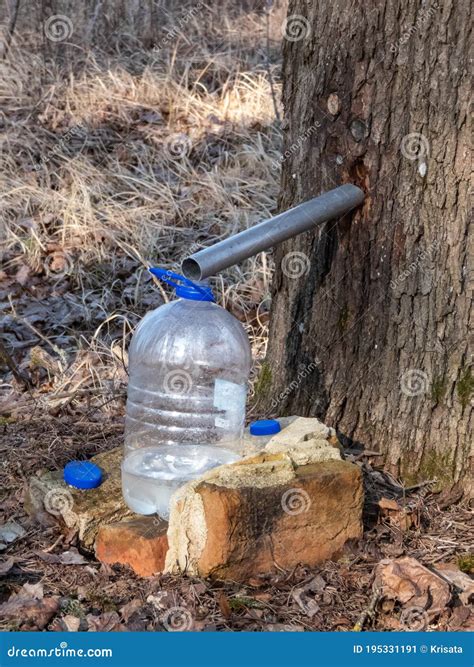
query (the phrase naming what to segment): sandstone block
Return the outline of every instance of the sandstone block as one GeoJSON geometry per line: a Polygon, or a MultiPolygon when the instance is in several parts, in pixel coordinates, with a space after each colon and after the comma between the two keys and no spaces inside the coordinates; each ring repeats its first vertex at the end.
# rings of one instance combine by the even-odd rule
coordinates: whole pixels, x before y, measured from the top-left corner
{"type": "Polygon", "coordinates": [[[102,562],[112,564],[117,563],[129,565],[139,576],[149,576],[163,571],[168,547],[167,533],[168,523],[156,517],[139,517],[134,519],[122,521],[101,526],[98,531],[95,544],[96,556],[102,562]]]}
{"type": "Polygon", "coordinates": [[[277,565],[285,569],[303,563],[311,566],[338,555],[347,539],[361,537],[363,492],[361,474],[357,466],[335,458],[330,454],[327,459],[301,466],[295,465],[289,452],[265,453],[211,471],[200,479],[185,486],[177,492],[171,512],[168,534],[169,548],[166,559],[165,571],[243,581],[252,576],[272,571],[277,565]]]}

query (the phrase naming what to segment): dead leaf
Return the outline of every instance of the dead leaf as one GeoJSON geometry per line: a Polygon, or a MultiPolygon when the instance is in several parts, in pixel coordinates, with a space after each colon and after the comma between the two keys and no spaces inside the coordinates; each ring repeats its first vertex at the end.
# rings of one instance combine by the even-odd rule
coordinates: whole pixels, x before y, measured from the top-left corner
{"type": "Polygon", "coordinates": [[[163,123],[163,116],[159,111],[155,110],[150,110],[144,112],[140,114],[139,119],[141,121],[152,124],[156,124],[163,123]]]}
{"type": "Polygon", "coordinates": [[[83,565],[88,564],[87,558],[86,560],[83,555],[79,553],[75,547],[71,547],[70,550],[66,551],[59,555],[60,563],[64,565],[83,565]]]}
{"type": "Polygon", "coordinates": [[[13,567],[16,561],[15,558],[11,557],[5,561],[1,561],[0,564],[0,576],[5,576],[13,567]]]}
{"type": "Polygon", "coordinates": [[[202,582],[198,582],[198,583],[191,584],[191,588],[197,596],[202,595],[206,593],[208,589],[207,588],[206,584],[202,582]]]}
{"type": "Polygon", "coordinates": [[[227,596],[223,592],[218,596],[218,601],[219,607],[224,618],[228,619],[232,616],[232,612],[227,596]]]}
{"type": "Polygon", "coordinates": [[[75,632],[79,631],[81,619],[75,616],[71,615],[67,615],[60,618],[56,618],[48,627],[48,631],[58,632],[62,632],[66,631],[71,632],[75,632]]]}
{"type": "Polygon", "coordinates": [[[474,594],[474,580],[472,580],[470,576],[449,564],[438,564],[437,570],[441,576],[449,580],[452,585],[460,591],[458,594],[459,598],[465,605],[469,605],[474,594]]]}
{"type": "Polygon", "coordinates": [[[126,627],[121,624],[118,613],[114,611],[109,611],[97,616],[90,614],[86,616],[89,631],[103,632],[116,631],[126,631],[126,627]]]}
{"type": "Polygon", "coordinates": [[[51,554],[44,551],[39,551],[35,552],[43,561],[49,563],[53,564],[74,565],[87,565],[88,561],[81,555],[75,547],[73,547],[68,551],[66,551],[61,554],[51,554]]]}
{"type": "Polygon", "coordinates": [[[417,511],[400,506],[396,500],[383,497],[379,500],[378,504],[381,510],[381,516],[388,519],[390,524],[404,531],[408,530],[419,525],[419,517],[417,511]]]}
{"type": "Polygon", "coordinates": [[[379,500],[378,504],[381,509],[385,509],[390,510],[399,511],[402,509],[401,508],[396,500],[392,499],[384,498],[384,497],[379,500]]]}
{"type": "Polygon", "coordinates": [[[453,608],[451,616],[448,623],[448,629],[451,631],[474,631],[474,615],[471,608],[466,606],[459,606],[453,608]]]}
{"type": "Polygon", "coordinates": [[[8,601],[0,605],[0,615],[8,619],[19,620],[25,625],[31,628],[43,629],[50,621],[59,609],[59,596],[44,597],[42,584],[25,584],[19,592],[12,595],[8,601]]]}
{"type": "Polygon", "coordinates": [[[15,275],[15,280],[22,286],[24,286],[27,282],[29,278],[31,270],[29,266],[25,264],[21,264],[15,275]]]}
{"type": "Polygon", "coordinates": [[[272,598],[273,597],[271,593],[261,592],[257,592],[252,595],[252,598],[262,602],[269,602],[272,598]]]}
{"type": "Polygon", "coordinates": [[[26,534],[26,530],[19,524],[13,521],[11,521],[4,524],[0,525],[0,551],[5,550],[9,544],[22,537],[26,534]]]}
{"type": "Polygon", "coordinates": [[[450,587],[448,583],[420,563],[415,558],[403,557],[395,560],[389,559],[382,560],[375,569],[374,587],[379,588],[383,597],[397,600],[404,605],[408,603],[413,606],[434,610],[443,610],[451,599],[450,587]]]}
{"type": "Polygon", "coordinates": [[[127,624],[129,619],[134,614],[141,608],[143,604],[141,600],[137,598],[134,598],[123,606],[119,610],[122,617],[127,624]]]}
{"type": "Polygon", "coordinates": [[[172,592],[168,591],[158,591],[153,595],[149,595],[146,600],[147,603],[151,604],[159,610],[165,610],[177,605],[175,597],[172,592]]]}

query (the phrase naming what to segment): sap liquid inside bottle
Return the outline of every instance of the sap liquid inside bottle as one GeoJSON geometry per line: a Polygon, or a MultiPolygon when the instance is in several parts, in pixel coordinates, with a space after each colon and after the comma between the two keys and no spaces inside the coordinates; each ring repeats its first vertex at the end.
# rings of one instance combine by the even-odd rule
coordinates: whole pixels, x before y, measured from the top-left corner
{"type": "Polygon", "coordinates": [[[125,503],[138,514],[158,513],[164,518],[168,517],[170,496],[181,485],[217,465],[232,462],[240,458],[241,442],[244,427],[247,386],[251,363],[251,353],[247,334],[239,321],[223,308],[215,304],[211,288],[206,285],[199,285],[179,275],[160,269],[149,269],[153,274],[175,287],[178,299],[162,306],[147,314],[140,323],[132,339],[129,351],[129,380],[127,398],[125,430],[125,453],[122,468],[122,484],[125,503]]]}

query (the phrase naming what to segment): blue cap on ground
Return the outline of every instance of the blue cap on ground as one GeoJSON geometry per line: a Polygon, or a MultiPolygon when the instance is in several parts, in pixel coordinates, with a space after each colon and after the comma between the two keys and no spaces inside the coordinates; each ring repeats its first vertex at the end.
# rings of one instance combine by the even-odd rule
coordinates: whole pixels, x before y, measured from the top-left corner
{"type": "Polygon", "coordinates": [[[99,466],[89,461],[72,461],[67,463],[64,469],[64,481],[71,486],[81,489],[90,489],[98,487],[102,482],[102,472],[99,466]]]}
{"type": "Polygon", "coordinates": [[[280,422],[279,424],[278,420],[271,419],[269,420],[258,420],[250,424],[250,434],[255,436],[259,436],[270,435],[278,433],[281,429],[280,422]]]}

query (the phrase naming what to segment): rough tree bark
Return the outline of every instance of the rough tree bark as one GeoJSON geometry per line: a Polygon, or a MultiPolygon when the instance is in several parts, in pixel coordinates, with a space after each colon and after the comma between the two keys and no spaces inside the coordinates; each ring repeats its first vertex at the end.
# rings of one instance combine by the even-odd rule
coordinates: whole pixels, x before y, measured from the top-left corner
{"type": "Polygon", "coordinates": [[[313,0],[290,0],[284,45],[285,152],[282,159],[281,211],[346,181],[360,185],[367,194],[364,207],[342,220],[287,242],[276,251],[276,264],[267,372],[271,379],[268,403],[273,412],[317,416],[336,427],[346,442],[384,453],[387,465],[407,482],[437,478],[442,487],[467,476],[472,465],[472,378],[469,342],[472,338],[472,285],[468,272],[469,251],[472,260],[472,237],[468,237],[468,49],[470,26],[468,0],[421,3],[417,0],[313,0]]]}

